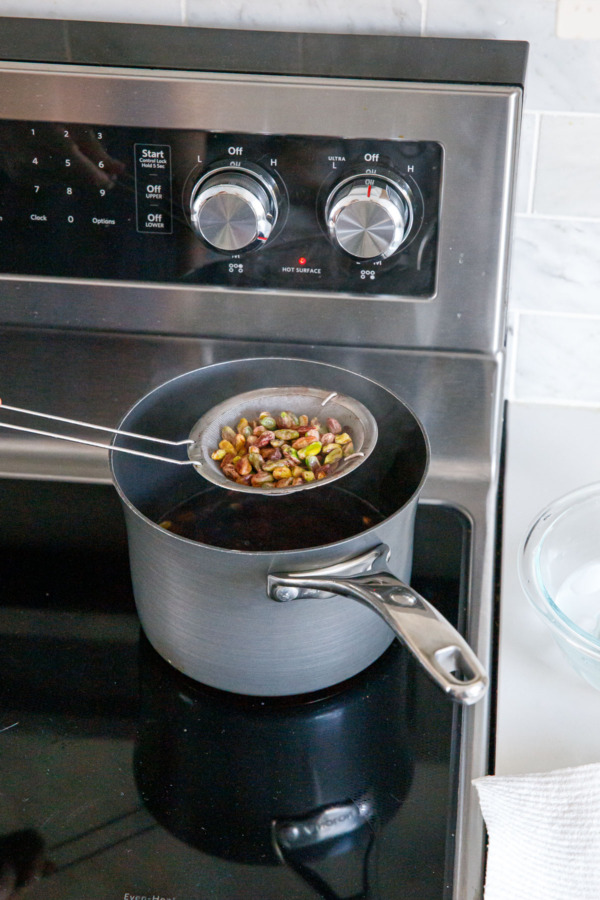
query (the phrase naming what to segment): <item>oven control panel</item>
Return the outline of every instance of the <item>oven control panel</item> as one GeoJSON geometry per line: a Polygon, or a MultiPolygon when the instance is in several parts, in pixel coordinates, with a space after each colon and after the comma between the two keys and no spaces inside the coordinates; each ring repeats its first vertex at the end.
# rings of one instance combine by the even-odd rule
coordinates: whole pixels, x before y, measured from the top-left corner
{"type": "Polygon", "coordinates": [[[249,289],[329,292],[426,298],[435,294],[438,226],[443,153],[439,142],[359,139],[313,136],[207,132],[13,121],[0,123],[0,274],[175,284],[181,283],[249,289]]]}

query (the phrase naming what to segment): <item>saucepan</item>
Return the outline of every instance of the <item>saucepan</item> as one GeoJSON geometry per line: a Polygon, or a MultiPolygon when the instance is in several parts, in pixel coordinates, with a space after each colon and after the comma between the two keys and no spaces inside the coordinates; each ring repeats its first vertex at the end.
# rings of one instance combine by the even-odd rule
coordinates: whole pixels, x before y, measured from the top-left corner
{"type": "Polygon", "coordinates": [[[289,358],[256,358],[218,363],[178,376],[145,395],[125,416],[113,441],[113,450],[135,446],[135,438],[121,432],[184,440],[199,417],[230,398],[248,391],[305,384],[351,397],[370,411],[377,423],[377,443],[366,459],[342,478],[309,491],[287,495],[242,493],[199,480],[193,467],[168,466],[156,460],[111,451],[112,478],[125,510],[134,597],[142,626],[153,647],[176,669],[206,685],[240,694],[270,696],[303,694],[340,683],[370,666],[398,636],[448,696],[466,705],[476,702],[487,690],[487,675],[471,648],[439,612],[409,586],[416,505],[428,469],[429,449],[426,433],[415,415],[401,399],[381,385],[365,377],[325,363],[289,358]]]}

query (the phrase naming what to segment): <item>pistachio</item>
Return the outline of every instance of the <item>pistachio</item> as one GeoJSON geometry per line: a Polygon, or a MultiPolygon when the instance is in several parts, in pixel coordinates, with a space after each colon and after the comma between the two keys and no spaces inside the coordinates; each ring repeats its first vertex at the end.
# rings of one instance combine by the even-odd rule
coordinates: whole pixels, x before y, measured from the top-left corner
{"type": "Polygon", "coordinates": [[[326,442],[328,443],[323,442],[322,447],[322,452],[325,454],[329,453],[333,448],[341,446],[332,441],[333,442],[326,442]]]}
{"type": "Polygon", "coordinates": [[[253,469],[252,465],[248,456],[245,456],[236,461],[235,466],[239,475],[244,476],[251,474],[253,469]]]}
{"type": "Polygon", "coordinates": [[[281,449],[278,447],[274,447],[270,446],[272,447],[261,448],[260,452],[264,459],[273,461],[277,460],[281,460],[283,456],[281,449]]]}
{"type": "Polygon", "coordinates": [[[289,467],[285,465],[280,465],[273,468],[273,477],[277,480],[279,480],[291,477],[292,473],[289,467]]]}
{"type": "Polygon", "coordinates": [[[320,462],[318,456],[314,455],[306,457],[304,461],[308,467],[310,469],[314,471],[320,467],[320,462]]]}
{"type": "Polygon", "coordinates": [[[277,423],[279,428],[289,429],[297,425],[298,425],[298,417],[294,414],[288,411],[282,411],[277,418],[277,423]]]}
{"type": "Polygon", "coordinates": [[[266,430],[259,435],[257,443],[259,447],[267,446],[271,441],[275,437],[274,432],[266,430]]]}
{"type": "Polygon", "coordinates": [[[322,444],[318,441],[314,441],[304,448],[298,451],[298,455],[301,459],[305,459],[310,456],[316,456],[320,453],[322,449],[322,444]]]}
{"type": "Polygon", "coordinates": [[[283,411],[276,417],[268,411],[261,411],[255,419],[241,417],[235,430],[229,426],[223,426],[218,447],[210,456],[219,464],[226,477],[240,484],[264,488],[278,488],[302,485],[326,478],[336,471],[344,457],[354,454],[354,446],[351,438],[336,419],[329,418],[325,428],[316,417],[310,420],[306,414],[297,415],[289,411],[283,411]]]}
{"type": "Polygon", "coordinates": [[[287,441],[291,441],[296,439],[300,436],[298,431],[291,429],[279,429],[274,432],[275,438],[280,440],[287,441]]]}
{"type": "Polygon", "coordinates": [[[281,448],[281,451],[284,457],[295,462],[299,462],[299,456],[297,451],[293,448],[294,447],[284,443],[281,448]]]}
{"type": "Polygon", "coordinates": [[[252,448],[248,454],[248,459],[251,465],[256,471],[260,471],[264,467],[263,462],[263,458],[256,448],[252,448]]]}
{"type": "Polygon", "coordinates": [[[221,435],[222,439],[227,441],[233,443],[235,439],[236,433],[233,428],[227,426],[222,427],[221,435]]]}
{"type": "Polygon", "coordinates": [[[255,474],[251,476],[250,481],[251,485],[258,487],[265,487],[269,484],[273,484],[273,477],[270,473],[266,472],[261,472],[255,474]]]}
{"type": "Polygon", "coordinates": [[[226,453],[235,453],[235,449],[232,443],[228,440],[224,439],[219,444],[219,449],[225,450],[226,453]]]}
{"type": "Polygon", "coordinates": [[[262,466],[262,470],[268,472],[273,472],[274,469],[281,467],[281,460],[269,460],[271,461],[264,462],[262,466]]]}
{"type": "Polygon", "coordinates": [[[292,446],[294,450],[299,450],[304,448],[308,446],[311,442],[311,438],[305,436],[301,436],[293,442],[292,446]]]}
{"type": "Polygon", "coordinates": [[[338,460],[342,458],[343,454],[343,448],[338,444],[334,444],[332,449],[327,453],[324,459],[325,464],[331,463],[338,460]]]}

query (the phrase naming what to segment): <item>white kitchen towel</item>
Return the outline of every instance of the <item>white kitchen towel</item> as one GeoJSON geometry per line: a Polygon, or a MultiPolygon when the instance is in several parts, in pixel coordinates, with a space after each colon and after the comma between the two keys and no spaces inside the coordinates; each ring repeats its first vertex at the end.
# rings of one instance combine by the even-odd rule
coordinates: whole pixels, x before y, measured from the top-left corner
{"type": "Polygon", "coordinates": [[[600,763],[542,773],[510,776],[487,776],[474,780],[488,832],[488,852],[484,900],[600,900],[600,763]]]}

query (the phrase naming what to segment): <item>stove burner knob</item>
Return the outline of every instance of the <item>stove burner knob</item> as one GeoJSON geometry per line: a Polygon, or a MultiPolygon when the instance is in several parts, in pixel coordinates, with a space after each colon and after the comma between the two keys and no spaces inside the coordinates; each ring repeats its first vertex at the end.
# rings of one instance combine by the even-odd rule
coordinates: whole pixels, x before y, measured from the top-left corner
{"type": "Polygon", "coordinates": [[[343,182],[335,188],[328,198],[325,209],[325,220],[331,239],[349,255],[358,259],[388,258],[396,251],[409,231],[412,221],[412,209],[408,191],[404,190],[399,182],[380,177],[356,176],[343,182]]]}
{"type": "Polygon", "coordinates": [[[190,204],[191,224],[196,233],[210,246],[220,251],[235,252],[252,249],[264,245],[268,239],[276,222],[278,209],[276,185],[269,175],[256,167],[253,171],[236,168],[223,168],[210,171],[198,181],[192,192],[190,204]]]}

